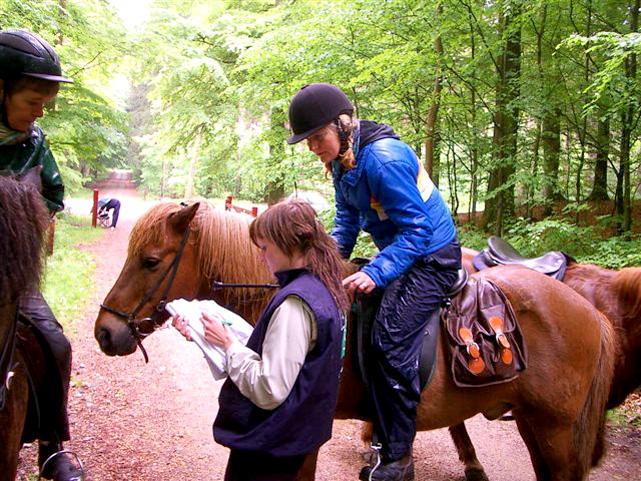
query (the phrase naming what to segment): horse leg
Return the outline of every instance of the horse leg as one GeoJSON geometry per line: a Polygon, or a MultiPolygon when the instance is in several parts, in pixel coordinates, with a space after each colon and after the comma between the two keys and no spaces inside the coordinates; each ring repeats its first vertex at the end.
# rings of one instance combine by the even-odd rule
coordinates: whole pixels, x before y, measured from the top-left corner
{"type": "Polygon", "coordinates": [[[550,478],[550,471],[540,450],[537,439],[529,424],[524,417],[520,416],[516,413],[513,413],[520,434],[529,452],[534,471],[538,481],[549,480],[550,478]]]}
{"type": "Polygon", "coordinates": [[[545,417],[532,416],[532,412],[528,417],[532,422],[515,413],[515,419],[520,432],[529,450],[537,481],[582,481],[587,474],[580,461],[574,442],[573,425],[559,425],[550,420],[545,420],[545,417]]]}
{"type": "Polygon", "coordinates": [[[466,481],[489,481],[482,465],[478,459],[475,450],[464,423],[461,423],[456,425],[449,427],[449,431],[458,453],[460,461],[464,463],[465,469],[466,481]]]}

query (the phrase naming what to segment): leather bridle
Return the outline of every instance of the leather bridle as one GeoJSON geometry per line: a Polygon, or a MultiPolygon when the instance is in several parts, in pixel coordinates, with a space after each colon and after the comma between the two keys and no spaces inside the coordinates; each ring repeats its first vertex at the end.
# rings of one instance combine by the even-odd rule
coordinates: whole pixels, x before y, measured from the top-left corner
{"type": "Polygon", "coordinates": [[[164,311],[168,295],[176,275],[189,236],[190,230],[189,225],[185,231],[178,249],[174,258],[152,289],[146,292],[142,299],[131,313],[126,313],[101,303],[100,308],[126,321],[128,327],[143,355],[146,363],[148,363],[148,356],[144,347],[143,348],[142,340],[154,332],[159,325],[158,317],[164,311]],[[156,305],[150,317],[147,317],[137,320],[136,317],[141,310],[150,300],[158,290],[169,274],[169,277],[160,299],[156,305]]]}

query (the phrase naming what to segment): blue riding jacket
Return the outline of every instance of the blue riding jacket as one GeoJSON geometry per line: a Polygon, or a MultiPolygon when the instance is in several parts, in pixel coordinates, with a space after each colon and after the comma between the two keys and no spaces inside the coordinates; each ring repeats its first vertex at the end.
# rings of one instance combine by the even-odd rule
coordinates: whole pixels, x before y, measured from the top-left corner
{"type": "Polygon", "coordinates": [[[354,134],[355,168],[345,171],[338,160],[332,163],[336,207],[335,226],[331,234],[336,241],[343,256],[349,259],[360,229],[370,233],[380,252],[362,271],[369,275],[378,287],[384,288],[406,271],[419,259],[444,247],[456,237],[456,230],[449,210],[442,197],[412,149],[400,139],[389,126],[361,120],[361,126],[354,134]]]}

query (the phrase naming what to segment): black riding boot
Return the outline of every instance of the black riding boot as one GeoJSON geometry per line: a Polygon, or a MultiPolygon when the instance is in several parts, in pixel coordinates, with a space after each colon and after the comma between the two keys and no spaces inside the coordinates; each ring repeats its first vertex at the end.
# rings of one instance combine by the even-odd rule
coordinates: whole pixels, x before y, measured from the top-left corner
{"type": "Polygon", "coordinates": [[[362,468],[359,477],[361,481],[414,481],[414,466],[412,453],[411,451],[406,455],[398,460],[380,464],[379,466],[373,465],[368,465],[362,468]]]}
{"type": "Polygon", "coordinates": [[[50,443],[39,441],[38,465],[41,472],[41,477],[45,479],[56,481],[80,481],[84,480],[84,471],[81,462],[73,453],[65,451],[61,444],[52,442],[50,443]]]}

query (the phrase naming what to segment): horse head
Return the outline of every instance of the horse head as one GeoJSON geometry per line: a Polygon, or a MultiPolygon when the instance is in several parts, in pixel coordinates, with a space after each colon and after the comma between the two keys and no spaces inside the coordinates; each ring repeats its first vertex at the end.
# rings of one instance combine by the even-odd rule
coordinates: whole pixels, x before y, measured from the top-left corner
{"type": "Polygon", "coordinates": [[[249,225],[253,217],[219,209],[206,199],[183,208],[173,202],[156,205],[138,221],[131,232],[127,259],[118,279],[104,301],[95,324],[95,336],[103,352],[109,355],[126,355],[135,352],[142,339],[168,318],[164,308],[165,303],[178,298],[191,299],[214,299],[220,304],[233,310],[253,324],[272,293],[268,289],[232,286],[239,283],[265,284],[272,281],[271,275],[258,256],[258,251],[249,238],[249,225]]]}
{"type": "Polygon", "coordinates": [[[197,293],[197,288],[192,281],[195,276],[192,270],[197,264],[192,231],[190,225],[199,207],[199,202],[183,208],[176,204],[168,203],[160,205],[146,213],[136,224],[131,233],[127,259],[116,282],[102,304],[95,325],[94,333],[102,351],[109,355],[127,355],[135,352],[142,339],[169,317],[164,310],[165,301],[180,297],[193,299],[197,293]]]}

